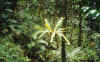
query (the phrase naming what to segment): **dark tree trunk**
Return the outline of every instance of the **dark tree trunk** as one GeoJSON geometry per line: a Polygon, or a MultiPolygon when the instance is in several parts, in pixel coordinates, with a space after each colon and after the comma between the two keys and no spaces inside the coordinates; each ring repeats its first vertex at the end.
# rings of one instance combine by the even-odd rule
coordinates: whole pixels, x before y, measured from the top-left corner
{"type": "Polygon", "coordinates": [[[82,20],[80,15],[80,17],[79,28],[79,32],[78,43],[79,48],[82,44],[82,20]]]}
{"type": "Polygon", "coordinates": [[[17,6],[17,0],[11,0],[12,4],[12,8],[11,9],[15,10],[17,6]]]}
{"type": "Polygon", "coordinates": [[[82,0],[79,2],[80,7],[79,8],[79,34],[78,41],[78,45],[79,47],[82,46],[82,14],[81,10],[82,6],[82,0]]]}
{"type": "MultiPolygon", "coordinates": [[[[66,8],[67,4],[67,0],[62,0],[62,5],[61,16],[65,17],[63,24],[63,28],[65,28],[67,23],[67,6],[66,8]]],[[[66,48],[65,44],[65,40],[62,36],[62,42],[61,49],[61,53],[62,57],[61,55],[62,61],[62,62],[66,62],[67,61],[66,56],[66,48]]],[[[66,32],[62,33],[65,34],[66,34],[66,32]]]]}
{"type": "Polygon", "coordinates": [[[61,52],[62,58],[62,62],[66,62],[66,51],[65,47],[66,49],[65,44],[65,40],[63,38],[62,43],[61,47],[62,45],[61,52]]]}

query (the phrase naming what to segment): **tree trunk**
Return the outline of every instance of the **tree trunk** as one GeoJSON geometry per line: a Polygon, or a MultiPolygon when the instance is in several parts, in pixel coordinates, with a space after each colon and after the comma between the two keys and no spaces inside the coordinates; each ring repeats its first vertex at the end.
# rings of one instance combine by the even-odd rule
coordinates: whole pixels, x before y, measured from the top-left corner
{"type": "MultiPolygon", "coordinates": [[[[63,24],[63,28],[65,28],[67,23],[67,6],[66,8],[67,4],[67,0],[62,0],[62,6],[61,15],[65,17],[63,24]]],[[[65,40],[62,36],[62,38],[61,51],[61,56],[62,54],[61,59],[62,57],[62,62],[66,62],[67,61],[66,56],[66,48],[65,44],[65,40]]],[[[66,32],[62,33],[65,34],[66,34],[66,32]]]]}
{"type": "Polygon", "coordinates": [[[66,62],[66,49],[65,45],[65,41],[62,37],[62,43],[61,47],[62,46],[61,50],[61,54],[62,56],[61,55],[62,61],[62,62],[66,62]]]}
{"type": "Polygon", "coordinates": [[[78,45],[79,47],[82,46],[82,13],[81,15],[82,11],[81,13],[82,4],[82,0],[79,2],[80,7],[79,8],[79,34],[78,41],[78,45]]]}

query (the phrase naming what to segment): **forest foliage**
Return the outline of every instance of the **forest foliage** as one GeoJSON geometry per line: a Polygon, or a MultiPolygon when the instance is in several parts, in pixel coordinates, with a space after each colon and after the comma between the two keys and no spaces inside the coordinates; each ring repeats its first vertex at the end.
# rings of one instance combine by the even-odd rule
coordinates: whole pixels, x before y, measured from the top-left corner
{"type": "Polygon", "coordinates": [[[100,62],[100,18],[100,11],[99,6],[100,1],[98,0],[0,0],[0,62],[100,62]]]}

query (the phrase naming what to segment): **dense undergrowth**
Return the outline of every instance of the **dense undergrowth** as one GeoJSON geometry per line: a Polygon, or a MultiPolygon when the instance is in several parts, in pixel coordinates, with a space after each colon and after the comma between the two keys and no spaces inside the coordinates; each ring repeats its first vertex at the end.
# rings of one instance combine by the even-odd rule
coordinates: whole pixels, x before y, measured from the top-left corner
{"type": "Polygon", "coordinates": [[[68,1],[66,0],[68,4],[67,5],[65,1],[65,5],[62,0],[56,1],[58,0],[49,0],[51,1],[46,0],[40,1],[42,0],[13,0],[0,0],[0,62],[61,62],[62,60],[62,50],[62,42],[64,39],[65,43],[66,56],[65,54],[65,56],[68,62],[100,62],[100,44],[99,46],[100,42],[100,27],[99,29],[100,23],[100,14],[99,10],[100,10],[98,6],[99,6],[98,1],[89,1],[91,0],[84,1],[76,0],[68,1]],[[79,38],[81,38],[80,43],[81,41],[81,46],[78,46],[79,42],[79,38]],[[80,5],[79,2],[82,3],[82,7],[80,9],[80,5]],[[80,26],[80,21],[82,20],[81,27],[80,26]],[[81,33],[82,35],[78,34],[81,33]],[[81,16],[78,15],[82,14],[81,15],[81,16]],[[64,11],[65,9],[65,13],[64,11]]]}

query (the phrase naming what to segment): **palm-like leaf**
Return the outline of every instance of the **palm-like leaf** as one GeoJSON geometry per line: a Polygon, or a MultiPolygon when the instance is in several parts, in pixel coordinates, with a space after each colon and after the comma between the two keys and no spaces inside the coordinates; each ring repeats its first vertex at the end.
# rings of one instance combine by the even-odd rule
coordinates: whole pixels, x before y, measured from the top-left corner
{"type": "Polygon", "coordinates": [[[50,24],[47,19],[43,20],[45,21],[45,26],[46,30],[42,31],[41,30],[38,34],[42,33],[41,34],[39,37],[39,38],[43,37],[46,33],[51,33],[50,42],[53,42],[53,38],[54,39],[57,33],[58,37],[63,37],[69,46],[70,44],[70,43],[68,39],[67,40],[66,35],[65,37],[63,33],[64,31],[63,27],[62,29],[61,27],[62,23],[64,19],[65,18],[60,18],[60,20],[59,20],[53,30],[50,25],[50,24]]]}
{"type": "Polygon", "coordinates": [[[40,38],[44,36],[44,35],[50,31],[47,30],[45,31],[40,32],[43,33],[38,37],[40,38]]]}
{"type": "Polygon", "coordinates": [[[55,37],[56,33],[55,31],[54,31],[51,36],[51,38],[50,42],[53,42],[53,38],[55,37]]]}
{"type": "Polygon", "coordinates": [[[53,31],[48,21],[46,20],[48,19],[43,20],[45,21],[45,26],[51,33],[53,31]]]}
{"type": "Polygon", "coordinates": [[[64,19],[62,16],[59,21],[57,23],[54,29],[55,30],[56,30],[61,26],[64,19]]]}

